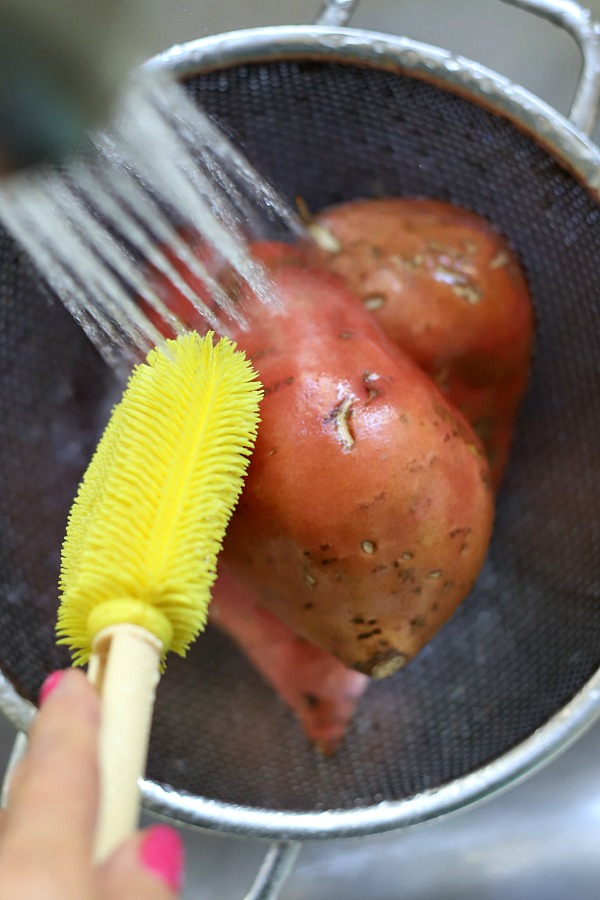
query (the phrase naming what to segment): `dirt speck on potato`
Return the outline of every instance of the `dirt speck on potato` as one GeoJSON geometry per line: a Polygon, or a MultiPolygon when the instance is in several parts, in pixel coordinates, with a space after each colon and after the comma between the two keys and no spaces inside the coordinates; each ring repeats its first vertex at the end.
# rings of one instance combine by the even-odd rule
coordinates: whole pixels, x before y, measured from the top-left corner
{"type": "Polygon", "coordinates": [[[314,708],[318,706],[320,702],[319,698],[315,694],[309,693],[303,693],[303,699],[306,705],[310,708],[314,708]]]}
{"type": "Polygon", "coordinates": [[[508,254],[504,251],[499,251],[490,263],[490,269],[497,269],[505,266],[509,263],[509,258],[508,254]]]}
{"type": "Polygon", "coordinates": [[[303,573],[303,577],[305,584],[311,589],[316,588],[317,580],[313,574],[305,570],[303,573]]]}
{"type": "Polygon", "coordinates": [[[383,678],[388,677],[401,669],[407,664],[408,660],[404,654],[391,648],[385,650],[377,651],[364,665],[363,671],[375,680],[379,680],[383,678]]]}
{"type": "Polygon", "coordinates": [[[363,301],[363,305],[367,310],[372,311],[379,309],[384,305],[385,301],[385,297],[382,295],[376,295],[374,296],[366,297],[363,301]]]}

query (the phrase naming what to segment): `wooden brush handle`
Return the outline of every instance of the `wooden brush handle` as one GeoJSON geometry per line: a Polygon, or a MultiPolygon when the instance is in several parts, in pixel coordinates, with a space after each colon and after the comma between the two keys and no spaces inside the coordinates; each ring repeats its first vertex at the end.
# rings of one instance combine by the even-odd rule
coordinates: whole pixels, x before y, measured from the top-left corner
{"type": "Polygon", "coordinates": [[[135,830],[139,819],[140,797],[138,782],[145,770],[156,688],[160,677],[161,642],[151,633],[137,626],[123,624],[106,628],[98,634],[94,642],[87,677],[96,687],[101,697],[102,711],[99,753],[100,785],[100,801],[94,853],[96,862],[100,862],[107,858],[115,847],[135,830]]]}

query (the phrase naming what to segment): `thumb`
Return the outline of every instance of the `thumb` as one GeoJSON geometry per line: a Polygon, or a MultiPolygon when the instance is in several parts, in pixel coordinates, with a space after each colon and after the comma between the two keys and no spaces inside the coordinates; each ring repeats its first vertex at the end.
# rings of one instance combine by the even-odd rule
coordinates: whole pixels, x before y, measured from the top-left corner
{"type": "Polygon", "coordinates": [[[98,872],[98,893],[102,900],[130,900],[134,897],[138,900],[177,900],[182,886],[184,870],[184,847],[183,840],[175,829],[165,825],[158,824],[137,833],[122,844],[100,868],[98,872]]]}

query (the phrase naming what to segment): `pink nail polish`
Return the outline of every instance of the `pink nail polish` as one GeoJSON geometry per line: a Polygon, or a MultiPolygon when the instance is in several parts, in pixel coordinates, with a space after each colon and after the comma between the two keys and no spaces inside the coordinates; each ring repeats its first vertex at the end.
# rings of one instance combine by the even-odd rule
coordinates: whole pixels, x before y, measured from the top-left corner
{"type": "Polygon", "coordinates": [[[46,701],[48,697],[56,688],[64,676],[66,670],[58,670],[53,672],[46,678],[41,687],[39,694],[39,704],[40,706],[46,701]]]}
{"type": "Polygon", "coordinates": [[[184,845],[179,833],[174,829],[165,825],[154,825],[147,831],[142,841],[140,853],[141,861],[145,868],[154,874],[172,891],[176,893],[180,891],[183,882],[184,862],[184,845]]]}

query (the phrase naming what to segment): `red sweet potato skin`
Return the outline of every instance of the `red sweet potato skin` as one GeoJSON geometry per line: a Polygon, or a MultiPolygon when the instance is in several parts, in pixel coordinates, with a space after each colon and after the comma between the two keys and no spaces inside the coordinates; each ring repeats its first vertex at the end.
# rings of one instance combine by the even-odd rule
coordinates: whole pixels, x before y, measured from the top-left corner
{"type": "Polygon", "coordinates": [[[489,458],[493,485],[498,486],[506,467],[515,420],[529,374],[533,335],[533,313],[526,282],[517,260],[505,239],[483,219],[471,212],[443,202],[423,199],[390,198],[354,201],[323,211],[315,221],[339,243],[334,253],[323,249],[317,243],[305,245],[310,259],[340,276],[382,326],[384,332],[431,376],[450,401],[462,411],[480,437],[489,458]]]}
{"type": "Polygon", "coordinates": [[[374,677],[384,677],[404,665],[428,642],[471,589],[486,553],[492,525],[493,502],[487,465],[479,443],[465,419],[450,406],[428,377],[385,336],[373,318],[337,278],[307,267],[301,255],[287,252],[281,261],[268,254],[275,291],[282,302],[280,311],[267,315],[256,307],[250,330],[235,335],[256,366],[265,390],[259,433],[242,497],[231,520],[221,558],[223,565],[254,592],[263,605],[294,630],[351,667],[374,677]]]}
{"type": "Polygon", "coordinates": [[[308,738],[323,755],[332,755],[342,742],[346,729],[369,682],[367,676],[347,668],[333,656],[296,634],[258,602],[248,587],[221,570],[213,589],[210,610],[210,621],[216,624],[238,644],[255,667],[277,692],[298,718],[308,738]]]}

